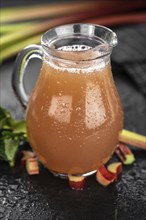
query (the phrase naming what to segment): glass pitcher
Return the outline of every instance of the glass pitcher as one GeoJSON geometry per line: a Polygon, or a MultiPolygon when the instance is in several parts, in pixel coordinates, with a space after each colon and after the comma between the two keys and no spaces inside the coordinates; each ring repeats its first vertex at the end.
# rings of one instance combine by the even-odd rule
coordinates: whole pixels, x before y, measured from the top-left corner
{"type": "Polygon", "coordinates": [[[17,57],[13,74],[13,86],[22,104],[27,107],[26,117],[28,137],[30,144],[40,160],[48,169],[56,175],[62,176],[70,174],[75,175],[82,175],[86,176],[96,172],[99,167],[108,161],[115,149],[118,142],[119,133],[123,127],[123,113],[119,97],[113,80],[110,61],[111,54],[113,47],[117,45],[117,37],[115,33],[109,29],[103,26],[88,24],[70,24],[56,27],[43,34],[41,41],[41,46],[31,45],[24,49],[17,57]],[[42,59],[42,67],[30,99],[26,93],[23,81],[26,65],[32,57],[34,57],[42,59]]]}

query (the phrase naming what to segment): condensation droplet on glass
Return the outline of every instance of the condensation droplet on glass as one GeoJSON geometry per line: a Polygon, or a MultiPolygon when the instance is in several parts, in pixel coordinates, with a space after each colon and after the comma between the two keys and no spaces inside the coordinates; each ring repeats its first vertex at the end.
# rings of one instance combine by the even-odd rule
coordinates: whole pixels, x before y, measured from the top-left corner
{"type": "Polygon", "coordinates": [[[55,126],[57,123],[56,121],[53,122],[55,126]]]}
{"type": "Polygon", "coordinates": [[[82,108],[78,107],[77,106],[76,111],[80,111],[81,109],[82,108]]]}
{"type": "Polygon", "coordinates": [[[62,103],[62,107],[66,107],[66,103],[62,103]]]}
{"type": "Polygon", "coordinates": [[[66,111],[64,109],[60,109],[60,113],[64,113],[66,111]]]}

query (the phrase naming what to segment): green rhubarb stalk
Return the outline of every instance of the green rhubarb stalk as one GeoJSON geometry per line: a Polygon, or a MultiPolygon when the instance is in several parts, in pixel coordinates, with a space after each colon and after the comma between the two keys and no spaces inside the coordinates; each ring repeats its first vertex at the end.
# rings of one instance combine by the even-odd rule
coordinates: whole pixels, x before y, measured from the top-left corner
{"type": "Polygon", "coordinates": [[[91,18],[91,17],[95,16],[95,13],[88,12],[88,13],[73,14],[73,15],[58,18],[50,19],[50,20],[37,23],[34,24],[28,27],[24,27],[23,29],[23,33],[19,31],[13,32],[1,37],[0,45],[1,47],[1,51],[3,52],[6,48],[7,50],[7,46],[13,43],[13,44],[16,42],[29,37],[33,35],[39,34],[44,32],[49,29],[55,26],[60,25],[67,23],[75,22],[87,19],[87,18],[91,18]]]}
{"type": "Polygon", "coordinates": [[[25,121],[24,120],[18,121],[14,120],[11,116],[10,112],[0,106],[0,160],[8,161],[10,166],[14,166],[15,162],[16,154],[18,150],[20,143],[27,140],[26,125],[25,121]]]}
{"type": "Polygon", "coordinates": [[[119,141],[123,142],[124,143],[132,145],[146,150],[146,136],[141,135],[131,131],[124,129],[123,129],[121,133],[120,131],[119,137],[119,141]]]}
{"type": "Polygon", "coordinates": [[[58,16],[71,14],[74,12],[78,12],[78,13],[87,11],[95,8],[96,6],[97,8],[97,2],[93,1],[86,1],[84,2],[80,2],[64,3],[52,4],[38,5],[31,7],[19,7],[11,8],[1,9],[1,22],[7,22],[18,21],[22,20],[35,19],[49,17],[54,17],[58,16]]]}
{"type": "Polygon", "coordinates": [[[79,1],[68,3],[59,3],[40,5],[35,6],[31,7],[21,7],[11,8],[1,9],[1,23],[17,21],[34,19],[45,18],[63,16],[75,13],[75,12],[79,14],[80,13],[84,12],[85,14],[90,10],[97,10],[98,13],[102,12],[103,14],[112,8],[115,9],[116,14],[117,13],[123,11],[131,11],[135,9],[142,9],[146,7],[146,5],[145,0],[128,2],[124,5],[122,1],[110,0],[112,1],[105,0],[101,1],[79,1]]]}
{"type": "Polygon", "coordinates": [[[7,58],[15,55],[21,50],[25,47],[29,45],[30,44],[36,44],[40,42],[41,35],[35,35],[37,36],[33,36],[27,39],[21,41],[15,42],[16,43],[11,45],[8,47],[4,49],[6,50],[1,50],[0,57],[0,62],[4,61],[7,58]]]}
{"type": "MultiPolygon", "coordinates": [[[[52,21],[50,19],[50,24],[47,20],[47,22],[37,23],[29,23],[27,27],[26,23],[23,27],[22,25],[23,29],[19,32],[13,32],[3,36],[1,36],[0,46],[2,47],[19,39],[19,40],[26,37],[39,32],[43,32],[43,31],[51,26],[52,21]]],[[[97,18],[86,20],[91,23],[96,23],[104,25],[109,25],[125,23],[130,22],[128,23],[143,22],[145,21],[145,14],[143,13],[136,13],[132,14],[127,14],[121,15],[107,16],[103,18],[97,18]]],[[[19,24],[18,27],[19,29],[19,24]]],[[[61,22],[61,19],[60,20],[61,22]]]]}
{"type": "MultiPolygon", "coordinates": [[[[23,35],[21,32],[11,33],[8,35],[2,36],[1,39],[0,45],[9,44],[9,42],[12,42],[16,40],[20,39],[36,34],[43,32],[54,25],[59,25],[63,23],[67,23],[72,22],[88,19],[92,17],[95,17],[95,12],[94,14],[91,10],[90,12],[90,17],[89,14],[89,13],[88,13],[84,11],[84,13],[78,13],[73,10],[75,14],[70,16],[52,19],[49,21],[45,21],[38,24],[33,24],[35,25],[27,27],[25,28],[24,26],[23,35]],[[69,18],[72,17],[72,19],[69,18]]],[[[108,10],[106,13],[116,12],[117,10],[117,9],[114,8],[106,4],[106,6],[102,5],[102,7],[104,6],[106,10],[107,9],[106,7],[108,6],[108,10]]],[[[122,4],[122,5],[118,10],[120,11],[122,11],[127,10],[127,6],[130,10],[131,5],[126,6],[122,4]]],[[[101,11],[100,13],[99,9],[99,4],[98,7],[98,13],[96,13],[96,16],[99,16],[99,14],[104,12],[101,11]]],[[[104,18],[100,18],[102,19],[100,20],[99,18],[99,22],[107,22],[109,20],[104,21],[104,18]],[[103,21],[101,20],[103,19],[103,21]]],[[[132,5],[132,7],[136,7],[137,5],[138,4],[134,2],[132,5]]],[[[111,23],[112,22],[116,20],[116,18],[111,18],[112,19],[111,23]]],[[[119,22],[121,20],[122,20],[120,16],[119,22]]],[[[75,4],[74,4],[75,6],[77,5],[75,4]]],[[[89,9],[91,9],[90,6],[89,9]]],[[[16,14],[18,14],[17,12],[16,14]]],[[[104,2],[105,4],[105,1],[104,2]]],[[[142,2],[143,4],[143,1],[142,2]]],[[[115,5],[115,2],[114,3],[115,5]]],[[[98,22],[98,19],[97,20],[98,22]]]]}
{"type": "Polygon", "coordinates": [[[110,15],[102,17],[90,19],[85,22],[90,23],[105,25],[118,25],[128,23],[145,23],[146,18],[145,13],[139,12],[140,13],[134,12],[136,13],[124,14],[126,13],[122,14],[114,15],[110,15]]]}
{"type": "Polygon", "coordinates": [[[51,28],[58,25],[64,24],[65,22],[68,23],[79,21],[82,19],[85,19],[92,16],[92,14],[90,13],[86,14],[82,13],[83,14],[77,14],[76,16],[72,15],[70,16],[52,19],[48,21],[44,21],[40,23],[36,23],[31,26],[23,28],[23,33],[19,31],[10,33],[11,34],[6,35],[1,37],[0,46],[1,47],[0,60],[1,62],[13,55],[15,55],[27,45],[29,44],[36,43],[40,42],[40,38],[42,33],[51,28]],[[32,36],[37,35],[34,37],[32,36]]]}
{"type": "Polygon", "coordinates": [[[30,26],[34,23],[32,22],[25,22],[25,23],[11,24],[1,24],[0,31],[2,33],[6,33],[10,32],[21,31],[22,29],[22,28],[30,26]]]}
{"type": "Polygon", "coordinates": [[[1,37],[0,46],[4,47],[6,45],[10,43],[16,42],[18,40],[24,39],[26,37],[30,37],[28,36],[34,35],[46,29],[46,25],[43,25],[43,23],[41,24],[40,22],[39,24],[35,24],[28,26],[25,27],[21,30],[23,31],[17,31],[9,33],[1,37]]]}

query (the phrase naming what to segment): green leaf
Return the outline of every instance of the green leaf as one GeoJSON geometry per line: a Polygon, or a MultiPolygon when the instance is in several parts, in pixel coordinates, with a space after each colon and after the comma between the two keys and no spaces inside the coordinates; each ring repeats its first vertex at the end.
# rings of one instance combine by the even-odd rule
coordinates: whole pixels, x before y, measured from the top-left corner
{"type": "Polygon", "coordinates": [[[5,145],[3,140],[0,140],[0,160],[8,161],[7,158],[6,154],[5,153],[5,145]]]}
{"type": "Polygon", "coordinates": [[[14,133],[26,133],[26,124],[25,120],[17,121],[13,119],[8,111],[0,107],[0,129],[12,129],[14,133]]]}
{"type": "Polygon", "coordinates": [[[7,159],[9,162],[10,166],[14,166],[15,156],[19,146],[19,140],[17,139],[6,139],[4,140],[5,146],[5,154],[7,158],[7,159]]]}
{"type": "Polygon", "coordinates": [[[0,107],[0,129],[2,129],[4,125],[8,124],[8,120],[10,117],[10,116],[9,112],[0,107]]]}
{"type": "Polygon", "coordinates": [[[6,110],[1,107],[0,108],[0,120],[1,120],[6,117],[10,117],[10,113],[6,110]]]}
{"type": "Polygon", "coordinates": [[[14,166],[15,162],[16,153],[17,153],[19,145],[21,141],[25,141],[27,140],[26,125],[25,120],[19,121],[14,120],[11,116],[10,112],[0,107],[0,160],[3,160],[8,161],[10,166],[14,166]]]}
{"type": "Polygon", "coordinates": [[[22,121],[18,121],[14,123],[13,124],[13,132],[16,133],[26,133],[26,123],[23,119],[22,121]]]}

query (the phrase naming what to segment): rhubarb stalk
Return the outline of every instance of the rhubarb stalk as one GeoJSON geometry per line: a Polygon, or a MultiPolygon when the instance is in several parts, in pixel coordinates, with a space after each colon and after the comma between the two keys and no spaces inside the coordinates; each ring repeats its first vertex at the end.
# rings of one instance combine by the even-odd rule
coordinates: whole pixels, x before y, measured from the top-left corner
{"type": "Polygon", "coordinates": [[[96,24],[105,25],[113,25],[111,26],[124,24],[131,23],[144,23],[146,22],[146,18],[145,13],[131,13],[129,14],[122,14],[112,15],[96,18],[90,19],[85,22],[96,24]]]}
{"type": "MultiPolygon", "coordinates": [[[[32,8],[33,7],[20,7],[4,9],[1,10],[1,22],[8,22],[26,20],[34,19],[54,17],[63,16],[71,14],[75,12],[77,13],[86,12],[89,10],[93,10],[98,5],[96,1],[86,1],[84,2],[79,2],[67,3],[51,4],[41,5],[37,5],[32,8]]],[[[101,4],[100,2],[100,5],[103,5],[103,3],[101,4]]],[[[107,5],[107,0],[106,3],[107,5]]]]}
{"type": "Polygon", "coordinates": [[[112,13],[111,11],[115,12],[113,13],[118,13],[124,11],[128,11],[132,10],[137,9],[137,10],[146,7],[146,2],[143,0],[137,2],[137,1],[128,2],[124,5],[123,2],[114,0],[108,1],[109,0],[106,0],[102,1],[87,1],[81,2],[65,3],[55,4],[37,5],[32,8],[33,7],[22,7],[3,9],[1,11],[1,22],[8,22],[34,19],[65,16],[76,12],[78,14],[83,12],[85,15],[89,10],[93,10],[95,9],[97,10],[99,15],[104,14],[108,12],[108,14],[112,13]]]}
{"type": "Polygon", "coordinates": [[[119,141],[124,143],[132,145],[146,150],[146,136],[141,135],[130,131],[128,130],[123,129],[121,133],[119,135],[119,141]]]}
{"type": "Polygon", "coordinates": [[[35,23],[31,22],[23,22],[25,23],[10,24],[1,24],[0,31],[2,34],[6,34],[6,33],[18,31],[23,31],[21,30],[25,27],[27,27],[31,26],[35,23]]]}
{"type": "Polygon", "coordinates": [[[46,18],[58,17],[65,16],[71,14],[79,14],[79,13],[87,11],[96,9],[98,13],[98,16],[102,14],[118,13],[120,12],[131,11],[135,9],[137,10],[145,7],[146,5],[145,1],[138,1],[128,2],[124,5],[122,1],[111,0],[110,3],[108,0],[104,0],[102,1],[93,1],[75,2],[67,3],[53,4],[37,5],[32,8],[32,7],[25,6],[27,7],[19,7],[11,8],[1,9],[1,22],[12,22],[28,20],[46,18]]]}
{"type": "Polygon", "coordinates": [[[16,43],[9,46],[10,47],[5,48],[5,50],[1,50],[0,57],[0,62],[1,62],[7,58],[12,56],[16,54],[25,47],[31,44],[35,44],[34,43],[36,44],[40,42],[41,35],[36,35],[24,40],[16,42],[16,43]]]}
{"type": "Polygon", "coordinates": [[[116,13],[124,13],[127,11],[131,11],[135,9],[140,9],[146,7],[146,2],[143,0],[139,2],[135,1],[125,4],[123,2],[114,0],[109,1],[107,0],[101,1],[90,1],[66,3],[39,5],[33,7],[22,7],[1,9],[1,20],[2,24],[1,32],[2,34],[0,43],[1,51],[0,59],[1,61],[19,52],[27,44],[34,43],[38,43],[40,40],[40,36],[46,31],[52,27],[69,23],[82,22],[95,23],[99,24],[106,25],[120,24],[130,22],[132,23],[137,22],[145,22],[145,15],[144,13],[113,15],[116,13]],[[22,26],[20,22],[19,24],[12,23],[12,28],[10,23],[6,24],[4,23],[8,22],[21,21],[29,20],[31,19],[35,21],[32,25],[29,21],[27,26],[23,21],[22,26]],[[50,19],[41,21],[37,19],[41,18],[50,19]]]}

